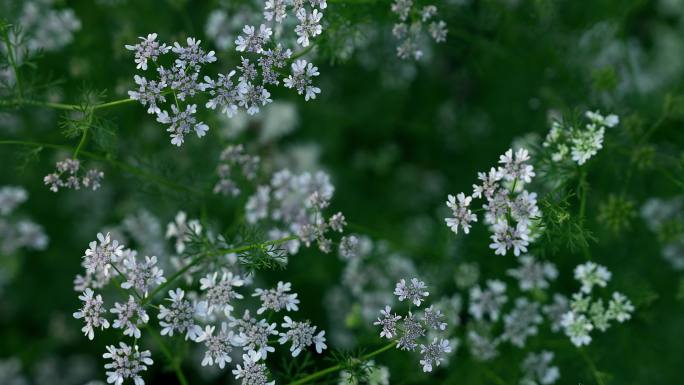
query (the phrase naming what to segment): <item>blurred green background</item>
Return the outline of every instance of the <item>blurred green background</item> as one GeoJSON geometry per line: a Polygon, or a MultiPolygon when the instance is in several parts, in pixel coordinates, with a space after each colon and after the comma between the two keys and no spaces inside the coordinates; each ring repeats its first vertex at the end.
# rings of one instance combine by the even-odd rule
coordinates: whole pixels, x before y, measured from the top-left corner
{"type": "MultiPolygon", "coordinates": [[[[389,1],[331,1],[324,15],[329,25],[311,59],[319,67],[321,95],[310,103],[280,88],[272,93],[294,116],[292,122],[256,118],[229,122],[215,114],[201,113],[211,128],[205,139],[189,138],[181,149],[171,146],[163,129],[137,104],[105,111],[112,137],[89,143],[90,150],[107,153],[180,183],[199,188],[211,184],[220,151],[229,143],[244,143],[263,158],[302,169],[323,169],[329,172],[336,188],[332,209],[344,212],[354,231],[364,232],[408,256],[436,294],[456,293],[453,274],[462,261],[479,262],[483,279],[502,277],[515,263],[513,258],[494,256],[489,249],[487,232],[479,227],[468,238],[456,237],[443,224],[446,194],[469,190],[479,171],[488,169],[515,140],[543,137],[548,130],[550,110],[565,113],[597,108],[620,115],[623,123],[607,135],[605,148],[589,165],[588,227],[596,239],[591,248],[596,261],[613,271],[613,285],[632,298],[638,308],[633,320],[597,335],[586,350],[599,371],[607,373],[605,384],[680,384],[684,365],[684,279],[661,255],[661,243],[637,215],[631,218],[629,228],[614,232],[598,221],[599,209],[611,194],[625,193],[639,208],[649,197],[674,197],[684,192],[672,179],[683,181],[684,119],[684,0],[515,1],[511,0],[447,0],[435,4],[450,30],[446,44],[430,44],[425,60],[404,62],[396,57],[389,1]],[[649,161],[626,180],[627,168],[642,151],[649,151],[649,161]],[[632,140],[665,115],[663,123],[645,144],[632,140]],[[269,123],[282,131],[275,140],[261,138],[269,123]]],[[[18,211],[43,226],[51,241],[43,252],[23,252],[12,262],[14,275],[0,291],[0,359],[19,357],[26,377],[34,384],[82,384],[91,379],[104,379],[102,354],[105,346],[117,340],[111,329],[92,342],[80,335],[80,323],[70,315],[80,306],[71,285],[84,251],[97,232],[120,224],[125,217],[144,208],[166,225],[180,209],[222,230],[228,227],[246,199],[214,196],[204,200],[170,191],[103,164],[105,177],[101,191],[49,191],[41,181],[63,154],[47,148],[34,157],[24,148],[1,146],[0,151],[0,185],[24,185],[30,198],[18,211]]],[[[71,43],[54,52],[45,52],[29,71],[37,98],[77,103],[86,91],[105,92],[98,100],[120,100],[133,85],[134,63],[124,46],[153,31],[168,43],[193,35],[215,49],[220,60],[209,67],[216,72],[237,64],[239,57],[233,49],[220,49],[207,24],[213,12],[223,9],[229,20],[251,14],[260,19],[260,4],[247,1],[87,1],[56,1],[49,7],[73,9],[81,24],[71,43]]],[[[498,358],[488,363],[476,363],[462,347],[446,368],[424,376],[414,355],[394,351],[376,359],[390,368],[391,384],[494,384],[486,372],[494,372],[507,383],[517,383],[523,351],[504,346],[498,358]]],[[[343,265],[336,257],[310,249],[293,258],[285,271],[264,273],[265,281],[289,280],[302,299],[301,314],[327,330],[350,314],[327,310],[325,293],[339,283],[343,265]]],[[[77,139],[65,140],[58,125],[61,113],[40,108],[0,109],[1,138],[74,145],[77,139]]],[[[562,375],[560,383],[596,383],[587,363],[565,337],[543,330],[529,346],[553,350],[562,375]]],[[[543,256],[557,264],[561,275],[554,288],[569,295],[576,287],[570,271],[583,260],[579,253],[562,247],[543,256]]],[[[372,349],[380,345],[376,330],[350,322],[356,343],[347,347],[372,349]]],[[[190,353],[184,364],[193,383],[231,383],[230,375],[202,377],[197,369],[200,359],[190,353]]],[[[146,379],[150,383],[175,383],[159,355],[146,379]]],[[[1,0],[2,17],[13,24],[26,1],[1,0]]],[[[329,365],[319,357],[310,369],[329,365]]]]}

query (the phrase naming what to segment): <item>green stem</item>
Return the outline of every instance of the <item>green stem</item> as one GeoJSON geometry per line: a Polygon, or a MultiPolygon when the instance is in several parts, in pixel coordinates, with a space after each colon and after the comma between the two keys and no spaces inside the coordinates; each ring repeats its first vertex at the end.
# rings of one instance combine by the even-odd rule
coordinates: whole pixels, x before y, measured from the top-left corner
{"type": "Polygon", "coordinates": [[[152,335],[156,343],[172,367],[181,385],[190,385],[184,374],[180,366],[179,362],[175,359],[173,355],[162,339],[154,330],[148,323],[146,326],[151,336],[152,335]]]}
{"type": "Polygon", "coordinates": [[[499,385],[506,385],[507,383],[499,376],[486,366],[482,365],[482,370],[486,377],[487,377],[494,382],[499,385]]]}
{"type": "Polygon", "coordinates": [[[587,353],[584,349],[581,348],[577,350],[579,350],[583,358],[589,367],[598,385],[604,385],[603,379],[597,369],[595,365],[587,353]]]}
{"type": "MultiPolygon", "coordinates": [[[[13,107],[26,105],[31,106],[43,107],[62,110],[81,110],[85,107],[79,105],[60,103],[56,103],[44,101],[23,99],[20,94],[20,99],[4,100],[0,101],[0,106],[13,106],[13,107]]],[[[126,98],[103,103],[96,104],[90,107],[93,110],[104,109],[134,102],[134,99],[126,98]]]]}
{"type": "Polygon", "coordinates": [[[92,107],[94,111],[95,110],[100,109],[104,109],[120,105],[125,104],[131,103],[136,101],[135,99],[127,98],[126,99],[122,99],[109,102],[108,102],[97,104],[92,107]]]}
{"type": "MultiPolygon", "coordinates": [[[[91,159],[108,163],[113,166],[131,174],[177,191],[194,194],[202,196],[203,192],[195,190],[184,185],[179,184],[156,175],[131,165],[118,161],[106,156],[86,151],[80,151],[79,153],[84,156],[91,159]]],[[[30,141],[8,140],[0,140],[0,145],[14,145],[40,147],[71,151],[71,146],[37,142],[30,141]]]]}
{"type": "Polygon", "coordinates": [[[93,112],[94,111],[90,110],[86,112],[88,114],[87,118],[86,125],[83,130],[83,132],[80,140],[73,154],[73,159],[77,159],[80,151],[83,147],[87,141],[88,132],[92,123],[93,116],[93,112]]]}
{"type": "Polygon", "coordinates": [[[23,100],[23,85],[20,72],[16,62],[15,53],[15,47],[10,38],[9,31],[9,27],[5,26],[3,29],[3,40],[5,41],[7,50],[8,61],[14,73],[16,80],[18,93],[19,95],[19,100],[23,100]]]}
{"type": "Polygon", "coordinates": [[[78,110],[82,108],[77,105],[58,103],[54,103],[50,102],[33,100],[21,99],[14,99],[10,100],[0,100],[0,106],[15,107],[25,105],[43,107],[61,110],[78,110]]]}
{"type": "Polygon", "coordinates": [[[580,178],[578,184],[579,197],[580,201],[579,216],[579,220],[580,224],[584,224],[585,217],[586,203],[587,182],[586,179],[586,171],[584,168],[580,168],[580,178]]]}
{"type": "MultiPolygon", "coordinates": [[[[587,176],[585,168],[580,168],[580,176],[577,188],[580,202],[579,214],[579,224],[584,232],[585,217],[586,209],[587,191],[588,187],[586,178],[587,176]]],[[[585,242],[581,242],[581,246],[585,259],[591,260],[591,254],[588,246],[585,242]]]]}
{"type": "Polygon", "coordinates": [[[238,247],[225,249],[220,249],[205,253],[200,254],[193,258],[190,263],[179,270],[170,277],[162,284],[153,290],[141,303],[143,306],[149,303],[158,293],[162,292],[166,289],[176,280],[186,273],[189,269],[208,258],[220,255],[234,253],[238,253],[254,249],[267,247],[273,245],[288,242],[297,238],[294,236],[289,236],[281,239],[255,244],[246,245],[238,247]]]}
{"type": "MultiPolygon", "coordinates": [[[[335,365],[313,373],[294,381],[289,383],[288,385],[299,385],[304,384],[317,379],[321,377],[338,371],[344,369],[345,365],[341,364],[335,365]]],[[[394,340],[386,345],[376,350],[365,355],[359,357],[357,361],[363,362],[392,348],[397,344],[394,340]]]]}

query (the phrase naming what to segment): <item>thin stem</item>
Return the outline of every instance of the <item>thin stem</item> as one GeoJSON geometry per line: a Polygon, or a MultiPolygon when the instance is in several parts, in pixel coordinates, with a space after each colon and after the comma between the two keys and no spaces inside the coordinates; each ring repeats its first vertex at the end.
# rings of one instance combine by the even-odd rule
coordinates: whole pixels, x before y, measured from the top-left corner
{"type": "Polygon", "coordinates": [[[61,110],[78,110],[82,108],[77,105],[68,104],[60,103],[55,103],[43,101],[23,99],[13,99],[11,100],[0,100],[0,106],[12,106],[12,107],[25,105],[43,107],[61,110]]]}
{"type": "Polygon", "coordinates": [[[603,379],[599,372],[598,371],[594,363],[584,349],[581,348],[577,350],[579,350],[583,358],[588,365],[598,385],[604,385],[603,379]]]}
{"type": "MultiPolygon", "coordinates": [[[[580,167],[580,176],[577,189],[580,201],[579,216],[579,224],[584,232],[585,219],[587,192],[588,186],[586,178],[586,169],[580,167]]],[[[591,254],[588,246],[585,242],[581,242],[581,246],[584,256],[587,260],[591,260],[591,254]]]]}
{"type": "Polygon", "coordinates": [[[73,154],[73,159],[77,159],[79,153],[87,141],[88,132],[92,123],[93,116],[93,112],[94,111],[90,110],[86,112],[88,114],[87,118],[86,125],[83,130],[83,132],[80,140],[73,154]]]}
{"type": "Polygon", "coordinates": [[[180,366],[179,362],[175,359],[173,355],[160,336],[156,332],[154,329],[147,324],[146,327],[150,333],[153,337],[156,343],[174,370],[177,377],[181,385],[190,385],[184,374],[180,366]]]}
{"type": "Polygon", "coordinates": [[[5,41],[7,50],[8,61],[14,73],[16,80],[17,88],[20,100],[24,99],[23,98],[23,85],[21,75],[18,68],[15,56],[15,46],[12,42],[9,33],[9,27],[5,26],[3,29],[3,40],[5,41]]]}
{"type": "MultiPolygon", "coordinates": [[[[341,364],[335,365],[313,373],[294,381],[289,383],[288,385],[299,385],[304,384],[317,379],[321,377],[338,371],[344,369],[345,365],[341,364]]],[[[359,361],[363,362],[392,348],[397,344],[394,340],[386,345],[374,351],[362,356],[358,357],[359,361]]]]}
{"type": "Polygon", "coordinates": [[[287,242],[297,238],[294,236],[289,236],[281,239],[255,244],[246,245],[234,248],[222,249],[215,250],[211,252],[200,254],[193,258],[190,263],[179,270],[170,277],[162,284],[156,288],[141,302],[143,306],[150,302],[158,293],[162,292],[191,268],[206,259],[215,256],[233,253],[238,253],[250,250],[269,246],[287,242]]]}
{"type": "Polygon", "coordinates": [[[507,383],[499,376],[486,366],[482,365],[481,367],[483,372],[485,375],[487,377],[494,382],[499,385],[506,385],[507,383]]]}
{"type": "Polygon", "coordinates": [[[100,109],[104,109],[120,105],[129,103],[137,101],[135,99],[127,98],[126,99],[122,99],[104,103],[97,104],[92,107],[94,111],[95,110],[100,109]]]}
{"type": "Polygon", "coordinates": [[[580,224],[584,224],[585,217],[586,203],[587,182],[586,179],[586,171],[584,168],[580,168],[580,178],[578,184],[579,195],[580,201],[579,216],[579,220],[580,224]]]}
{"type": "MultiPolygon", "coordinates": [[[[20,99],[4,100],[0,101],[0,106],[20,106],[25,105],[50,108],[64,110],[82,110],[83,106],[74,104],[56,103],[44,101],[23,99],[20,94],[20,99]]],[[[93,110],[104,109],[130,103],[135,102],[135,99],[127,98],[126,99],[122,99],[96,104],[90,107],[93,110]]]]}
{"type": "MultiPolygon", "coordinates": [[[[113,166],[131,174],[139,177],[178,191],[194,194],[202,196],[203,192],[195,190],[184,185],[179,184],[136,167],[96,153],[85,151],[80,151],[80,154],[91,159],[108,163],[113,166]]],[[[71,146],[37,142],[30,141],[8,140],[0,140],[0,145],[14,145],[40,147],[71,151],[71,146]]]]}

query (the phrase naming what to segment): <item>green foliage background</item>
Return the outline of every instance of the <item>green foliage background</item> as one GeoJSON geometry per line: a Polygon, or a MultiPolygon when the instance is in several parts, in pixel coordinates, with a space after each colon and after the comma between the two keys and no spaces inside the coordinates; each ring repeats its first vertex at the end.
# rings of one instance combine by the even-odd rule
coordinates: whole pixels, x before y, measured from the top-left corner
{"type": "MultiPolygon", "coordinates": [[[[288,92],[275,91],[275,98],[296,101],[300,117],[297,130],[280,141],[257,149],[265,159],[280,146],[313,142],[321,147],[320,163],[331,175],[336,188],[332,209],[343,211],[353,225],[409,254],[435,293],[454,293],[453,271],[461,261],[477,261],[486,278],[502,277],[516,263],[512,257],[493,256],[485,229],[476,228],[468,238],[456,237],[443,225],[445,195],[469,189],[479,171],[488,169],[516,138],[532,133],[543,137],[549,128],[547,110],[574,113],[596,108],[621,115],[621,125],[607,132],[606,147],[588,165],[589,188],[586,229],[596,239],[589,244],[595,260],[613,271],[613,286],[628,295],[638,307],[634,319],[597,335],[584,356],[562,336],[543,331],[530,344],[555,351],[562,376],[559,383],[595,384],[591,364],[605,375],[605,384],[680,384],[684,357],[684,279],[660,255],[660,244],[638,215],[629,220],[629,228],[614,232],[598,220],[599,206],[615,193],[634,201],[637,210],[648,197],[670,197],[684,193],[684,92],[684,2],[675,0],[518,1],[492,0],[436,3],[449,27],[448,42],[433,46],[431,58],[417,63],[402,63],[395,57],[388,1],[330,1],[326,14],[331,33],[324,35],[317,58],[322,95],[309,103],[288,92]],[[606,44],[593,50],[580,47],[580,37],[599,23],[615,28],[610,43],[641,46],[641,59],[617,55],[615,60],[594,60],[615,46],[606,44]],[[363,34],[371,30],[374,37],[346,61],[333,56],[342,36],[352,30],[363,34]],[[655,78],[665,78],[650,88],[638,85],[655,78]],[[637,156],[646,152],[648,163],[637,156]]],[[[25,162],[26,148],[2,146],[0,150],[0,185],[24,185],[31,197],[21,210],[45,228],[51,243],[45,252],[23,253],[17,276],[0,295],[0,357],[19,356],[28,371],[45,356],[89,355],[97,358],[99,374],[104,343],[116,340],[111,330],[92,343],[79,334],[80,323],[70,315],[79,306],[71,285],[84,249],[97,232],[143,206],[166,222],[180,209],[222,230],[230,226],[246,198],[201,197],[175,192],[103,164],[106,187],[96,193],[84,191],[52,193],[41,183],[58,156],[47,148],[25,162]]],[[[64,1],[83,22],[71,45],[37,59],[33,79],[58,81],[47,90],[36,89],[36,96],[57,94],[66,102],[81,100],[86,89],[104,93],[100,100],[125,98],[135,72],[132,56],[122,46],[155,31],[163,41],[176,41],[192,35],[206,41],[202,32],[208,13],[222,4],[216,1],[121,1],[109,6],[89,1],[64,1]]],[[[211,182],[219,153],[227,142],[218,135],[221,123],[212,114],[201,117],[212,127],[205,139],[191,138],[180,150],[170,145],[161,127],[137,104],[106,110],[107,124],[86,148],[131,162],[183,185],[201,189],[211,182]]],[[[376,359],[390,368],[392,384],[491,384],[493,372],[506,383],[516,383],[524,353],[506,346],[495,361],[477,364],[462,348],[448,366],[427,377],[421,372],[416,357],[395,350],[376,359]]],[[[268,273],[269,280],[289,279],[301,297],[303,314],[325,329],[329,322],[322,294],[339,279],[342,263],[313,249],[292,258],[286,270],[268,273]]],[[[17,125],[5,114],[0,119],[1,138],[74,145],[76,140],[63,138],[58,112],[37,108],[5,109],[20,121],[17,125]]],[[[581,252],[568,246],[568,239],[552,239],[559,247],[543,256],[559,266],[558,291],[573,293],[572,267],[584,261],[581,252]]],[[[173,383],[160,356],[146,378],[152,383],[173,383]]],[[[211,71],[237,64],[238,54],[223,51],[211,71]]],[[[372,350],[382,342],[359,329],[361,346],[372,350]]],[[[187,367],[192,383],[205,383],[186,362],[187,367]]],[[[330,365],[319,358],[306,371],[330,365]]],[[[15,8],[22,1],[5,1],[4,10],[15,8]]],[[[238,141],[251,142],[255,136],[248,131],[238,141]]]]}

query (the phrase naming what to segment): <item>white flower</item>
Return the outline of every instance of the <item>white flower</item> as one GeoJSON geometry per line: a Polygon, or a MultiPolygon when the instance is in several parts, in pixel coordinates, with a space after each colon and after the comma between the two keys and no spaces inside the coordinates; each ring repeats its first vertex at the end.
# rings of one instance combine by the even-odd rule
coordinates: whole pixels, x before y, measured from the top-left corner
{"type": "Polygon", "coordinates": [[[446,22],[441,20],[430,23],[428,27],[428,30],[431,36],[437,43],[441,43],[446,41],[447,33],[448,33],[447,26],[446,22]]]}
{"type": "Polygon", "coordinates": [[[516,151],[514,156],[512,149],[507,150],[504,155],[500,155],[499,163],[503,164],[500,166],[498,171],[506,180],[521,183],[530,183],[535,174],[532,166],[525,163],[530,159],[528,151],[523,148],[521,148],[516,151]]]}
{"type": "Polygon", "coordinates": [[[506,220],[502,219],[496,222],[492,228],[494,233],[491,237],[492,241],[490,248],[495,250],[495,254],[500,255],[505,255],[509,249],[513,249],[515,256],[519,256],[522,252],[527,252],[527,247],[529,244],[529,229],[524,224],[519,223],[514,227],[510,226],[506,220]]]}
{"type": "Polygon", "coordinates": [[[607,311],[609,317],[616,320],[621,323],[630,319],[631,315],[635,308],[627,297],[622,294],[618,292],[614,292],[608,306],[608,313],[607,311]]]}
{"type": "Polygon", "coordinates": [[[97,234],[98,241],[94,241],[90,242],[89,247],[85,252],[83,265],[88,273],[93,273],[102,272],[105,276],[109,275],[110,268],[112,263],[117,262],[122,255],[124,246],[119,244],[118,240],[112,240],[109,232],[104,236],[102,232],[97,234]]]}
{"type": "Polygon", "coordinates": [[[247,309],[242,318],[237,319],[230,317],[230,321],[229,326],[237,330],[238,335],[237,339],[245,351],[250,352],[254,352],[259,356],[265,359],[269,352],[275,352],[274,348],[268,345],[270,336],[279,334],[276,328],[276,323],[269,324],[266,320],[257,320],[251,317],[247,309]]]}
{"type": "Polygon", "coordinates": [[[472,198],[471,196],[466,197],[463,193],[459,193],[456,198],[453,195],[448,195],[447,205],[452,211],[454,218],[445,218],[446,224],[454,233],[458,234],[458,229],[460,225],[464,233],[468,234],[470,230],[470,222],[477,222],[477,217],[469,208],[472,198]],[[458,203],[455,201],[458,197],[458,203]]]}
{"type": "Polygon", "coordinates": [[[594,123],[599,125],[604,126],[611,128],[619,124],[619,116],[612,114],[604,117],[599,111],[591,112],[593,111],[586,111],[585,116],[594,123]]]}
{"type": "Polygon", "coordinates": [[[215,330],[215,326],[207,325],[203,331],[196,340],[196,342],[204,342],[206,349],[204,358],[201,364],[204,366],[217,364],[222,369],[224,368],[226,363],[231,363],[231,358],[230,353],[235,345],[236,341],[233,331],[228,331],[226,322],[221,324],[221,329],[217,335],[213,334],[215,330]]]}
{"type": "Polygon", "coordinates": [[[509,269],[507,272],[508,275],[517,279],[521,290],[524,291],[529,291],[535,289],[545,289],[549,287],[549,281],[555,280],[558,275],[558,272],[554,264],[550,262],[537,262],[533,256],[527,255],[523,255],[518,258],[520,265],[517,269],[509,269]]]}
{"type": "Polygon", "coordinates": [[[425,330],[421,322],[410,312],[404,318],[401,327],[402,334],[397,343],[397,348],[403,350],[414,351],[418,345],[416,344],[417,339],[425,335],[425,330]]]}
{"type": "Polygon", "coordinates": [[[183,211],[179,211],[176,215],[174,221],[167,225],[166,238],[175,238],[175,247],[176,253],[181,254],[184,252],[186,247],[185,243],[190,241],[193,233],[198,236],[202,231],[202,227],[200,223],[197,219],[187,220],[187,214],[183,211]]]}
{"type": "Polygon", "coordinates": [[[521,368],[524,374],[520,382],[520,385],[549,385],[555,383],[560,377],[560,372],[557,366],[551,366],[551,363],[554,357],[554,353],[549,351],[542,351],[537,354],[529,352],[521,366],[521,368]]]}
{"type": "Polygon", "coordinates": [[[243,365],[238,364],[232,372],[236,379],[242,379],[241,383],[244,385],[274,385],[276,381],[268,381],[268,371],[265,364],[259,362],[261,358],[256,352],[251,352],[243,355],[243,365]]]}
{"type": "Polygon", "coordinates": [[[240,35],[235,41],[237,51],[242,52],[246,51],[249,52],[262,53],[264,44],[270,39],[273,31],[262,23],[257,33],[254,26],[246,25],[244,26],[243,31],[244,36],[240,35]]]}
{"type": "Polygon", "coordinates": [[[132,51],[135,51],[135,61],[137,69],[147,70],[148,66],[147,67],[148,60],[156,61],[159,55],[167,53],[170,49],[166,44],[160,44],[156,41],[157,35],[156,33],[147,34],[147,37],[138,37],[142,40],[140,43],[133,45],[125,45],[125,48],[132,51]]]}
{"type": "Polygon", "coordinates": [[[305,94],[305,101],[316,98],[316,94],[321,93],[321,89],[312,85],[312,78],[319,75],[318,68],[309,63],[305,60],[298,60],[291,65],[292,70],[291,74],[284,81],[285,87],[297,89],[298,94],[305,94]]]}
{"type": "Polygon", "coordinates": [[[469,296],[470,294],[469,313],[477,320],[482,320],[486,315],[493,321],[498,320],[501,309],[508,299],[506,295],[506,285],[504,282],[497,280],[487,280],[487,289],[483,290],[478,286],[475,286],[470,289],[469,296]]]}
{"type": "Polygon", "coordinates": [[[83,318],[86,324],[81,330],[90,340],[94,340],[94,328],[106,329],[110,326],[109,321],[102,315],[107,313],[103,306],[103,300],[101,295],[94,296],[93,290],[87,287],[84,292],[78,298],[83,301],[83,305],[79,311],[73,313],[73,317],[77,319],[83,318]]]}
{"type": "Polygon", "coordinates": [[[289,293],[291,289],[291,283],[284,283],[280,281],[275,289],[270,289],[266,290],[257,288],[252,296],[259,297],[262,306],[257,310],[257,314],[261,314],[268,309],[278,312],[284,309],[287,311],[297,311],[299,302],[296,293],[289,293]]]}
{"type": "Polygon", "coordinates": [[[186,69],[192,67],[195,71],[199,71],[202,64],[211,63],[217,60],[214,51],[209,51],[207,54],[200,46],[201,41],[191,37],[186,38],[187,47],[183,47],[177,42],[175,42],[172,51],[178,55],[178,57],[175,61],[175,67],[182,69],[186,69]]]}
{"type": "Polygon", "coordinates": [[[7,215],[13,211],[17,206],[24,202],[28,199],[28,195],[25,189],[21,187],[9,186],[5,186],[0,189],[0,215],[7,215]]]}
{"type": "Polygon", "coordinates": [[[556,293],[553,297],[553,302],[547,305],[543,306],[542,310],[550,322],[551,324],[551,330],[555,332],[559,331],[562,327],[562,319],[565,313],[567,313],[570,309],[567,298],[560,294],[556,293]]]}
{"type": "Polygon", "coordinates": [[[504,332],[502,338],[508,341],[515,346],[522,348],[525,344],[527,337],[538,334],[538,325],[542,323],[543,319],[539,312],[539,304],[535,302],[529,302],[525,297],[521,297],[516,300],[514,309],[504,317],[504,332]]]}
{"type": "Polygon", "coordinates": [[[110,309],[110,313],[117,314],[117,318],[113,323],[113,328],[124,329],[123,334],[138,339],[141,337],[141,332],[138,326],[145,324],[149,321],[149,317],[143,307],[138,304],[132,295],[128,298],[128,302],[123,304],[115,303],[114,308],[110,309]]]}
{"type": "Polygon", "coordinates": [[[123,264],[126,270],[124,274],[127,280],[121,284],[121,287],[125,289],[133,289],[141,292],[146,297],[150,289],[166,281],[163,275],[163,271],[157,267],[157,256],[146,256],[144,262],[140,263],[136,262],[135,253],[131,253],[129,257],[124,259],[123,264]]]}
{"type": "Polygon", "coordinates": [[[286,0],[266,0],[264,7],[264,18],[269,21],[274,20],[278,23],[282,22],[287,16],[286,9],[286,0]]]}
{"type": "Polygon", "coordinates": [[[228,317],[233,308],[230,302],[234,299],[242,299],[243,295],[239,293],[233,288],[243,286],[244,282],[239,276],[235,276],[230,272],[227,271],[222,274],[220,281],[218,278],[218,272],[210,273],[205,277],[200,279],[200,290],[202,290],[205,298],[199,305],[206,310],[208,316],[216,310],[221,311],[228,317]]]}
{"type": "Polygon", "coordinates": [[[574,130],[571,140],[571,157],[578,165],[582,165],[589,159],[595,155],[602,148],[605,129],[603,126],[599,127],[593,124],[587,125],[585,130],[574,130]]]}
{"type": "Polygon", "coordinates": [[[612,274],[603,266],[590,261],[577,266],[574,271],[574,278],[578,280],[582,284],[581,291],[588,294],[591,293],[593,287],[596,286],[605,287],[611,278],[612,274]]]}
{"type": "Polygon", "coordinates": [[[139,85],[138,91],[128,91],[129,97],[132,99],[137,100],[144,106],[148,106],[147,113],[152,114],[157,114],[161,112],[161,110],[156,103],[160,102],[164,102],[167,100],[163,94],[163,89],[167,86],[163,80],[158,82],[153,80],[148,80],[144,77],[138,75],[134,75],[134,82],[139,85]]]}
{"type": "Polygon", "coordinates": [[[202,331],[201,327],[195,324],[194,320],[194,316],[198,313],[198,309],[188,300],[184,298],[185,293],[182,289],[178,288],[174,291],[170,289],[167,300],[172,303],[168,308],[163,305],[159,305],[159,312],[158,316],[160,325],[162,326],[161,335],[166,335],[173,336],[174,332],[185,333],[185,339],[196,340],[202,331]]]}
{"type": "Polygon", "coordinates": [[[423,316],[423,321],[427,326],[432,328],[435,330],[445,331],[447,327],[447,323],[441,321],[444,316],[440,310],[435,308],[431,304],[431,306],[425,309],[423,316]]]}
{"type": "Polygon", "coordinates": [[[296,12],[296,16],[300,23],[295,27],[295,32],[298,36],[297,43],[306,48],[310,43],[309,38],[322,34],[322,29],[320,22],[323,14],[316,9],[314,9],[311,13],[307,13],[305,8],[301,8],[296,12]]]}
{"type": "Polygon", "coordinates": [[[261,106],[264,106],[272,102],[271,96],[270,92],[260,85],[255,85],[250,82],[243,82],[239,84],[239,99],[238,97],[239,106],[246,108],[248,114],[253,115],[259,112],[261,106]]]}
{"type": "Polygon", "coordinates": [[[392,339],[397,333],[396,327],[397,321],[399,321],[402,317],[396,314],[392,314],[390,306],[386,306],[384,310],[380,310],[381,317],[378,318],[374,325],[382,326],[382,331],[380,332],[380,336],[388,339],[392,339]]]}
{"type": "Polygon", "coordinates": [[[195,104],[186,105],[186,110],[180,110],[174,103],[171,106],[172,112],[172,116],[166,111],[162,111],[157,114],[157,121],[164,124],[168,124],[169,126],[166,131],[170,133],[171,143],[177,146],[181,146],[184,142],[184,136],[192,131],[194,131],[199,138],[203,137],[205,135],[209,128],[204,122],[198,122],[194,115],[197,110],[195,104]]]}
{"type": "Polygon", "coordinates": [[[321,331],[317,334],[313,334],[316,332],[316,326],[310,325],[309,321],[302,322],[294,321],[289,317],[285,315],[284,320],[285,322],[281,324],[281,327],[288,329],[285,333],[279,333],[279,343],[284,344],[291,341],[290,353],[291,351],[293,357],[297,357],[303,349],[314,344],[316,352],[320,354],[323,350],[327,348],[325,335],[325,331],[321,331]]]}
{"type": "Polygon", "coordinates": [[[419,280],[416,278],[412,278],[409,286],[406,285],[406,281],[402,278],[395,286],[394,294],[398,297],[399,301],[403,301],[407,299],[415,305],[420,306],[425,297],[429,296],[429,292],[425,289],[428,289],[424,282],[419,280]]]}
{"type": "Polygon", "coordinates": [[[218,74],[218,79],[215,81],[208,76],[204,76],[204,82],[199,85],[200,89],[204,91],[208,90],[208,92],[211,97],[205,106],[206,108],[215,109],[220,106],[221,112],[225,114],[229,117],[233,117],[237,113],[239,96],[239,87],[230,80],[235,73],[234,69],[226,75],[222,74],[218,74]]]}
{"type": "Polygon", "coordinates": [[[440,366],[441,362],[444,358],[444,355],[451,352],[451,348],[449,345],[449,341],[445,339],[440,339],[434,338],[432,342],[426,346],[427,345],[420,345],[420,352],[422,356],[420,362],[423,367],[423,372],[432,372],[433,366],[440,366]]]}
{"type": "Polygon", "coordinates": [[[114,345],[106,346],[107,352],[103,354],[103,358],[111,360],[113,362],[105,364],[107,379],[107,383],[118,385],[122,385],[125,379],[133,379],[135,385],[144,385],[144,381],[139,372],[147,371],[147,367],[153,364],[150,351],[144,351],[140,352],[137,345],[131,347],[121,341],[118,348],[114,345]]]}
{"type": "Polygon", "coordinates": [[[573,344],[578,347],[589,344],[592,339],[589,333],[593,330],[593,325],[584,315],[575,313],[574,311],[569,311],[562,318],[561,324],[565,330],[566,335],[570,338],[573,344]]]}

